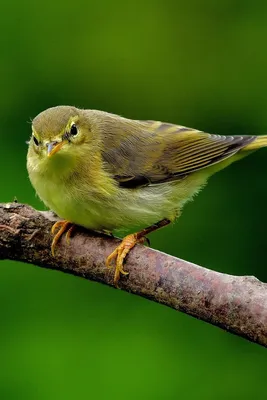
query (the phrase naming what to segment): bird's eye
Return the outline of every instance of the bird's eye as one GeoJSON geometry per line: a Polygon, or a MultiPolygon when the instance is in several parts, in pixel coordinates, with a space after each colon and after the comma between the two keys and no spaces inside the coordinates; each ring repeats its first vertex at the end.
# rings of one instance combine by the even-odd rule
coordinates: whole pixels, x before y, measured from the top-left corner
{"type": "Polygon", "coordinates": [[[71,125],[70,134],[73,136],[77,135],[78,131],[77,126],[74,124],[71,125]]]}
{"type": "Polygon", "coordinates": [[[33,140],[36,146],[40,145],[39,144],[39,142],[35,136],[33,136],[33,140]]]}

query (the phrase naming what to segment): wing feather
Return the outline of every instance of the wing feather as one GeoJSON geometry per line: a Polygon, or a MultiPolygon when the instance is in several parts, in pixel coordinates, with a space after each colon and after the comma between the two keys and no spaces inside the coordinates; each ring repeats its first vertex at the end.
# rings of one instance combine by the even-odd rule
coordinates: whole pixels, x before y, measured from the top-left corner
{"type": "Polygon", "coordinates": [[[127,188],[134,188],[145,185],[161,183],[180,179],[198,170],[219,162],[234,154],[251,142],[255,140],[256,136],[224,136],[209,134],[196,130],[182,126],[154,121],[136,121],[124,119],[119,117],[114,132],[114,123],[106,128],[107,132],[104,132],[108,145],[104,148],[103,157],[107,167],[110,172],[118,182],[120,186],[127,188]]]}

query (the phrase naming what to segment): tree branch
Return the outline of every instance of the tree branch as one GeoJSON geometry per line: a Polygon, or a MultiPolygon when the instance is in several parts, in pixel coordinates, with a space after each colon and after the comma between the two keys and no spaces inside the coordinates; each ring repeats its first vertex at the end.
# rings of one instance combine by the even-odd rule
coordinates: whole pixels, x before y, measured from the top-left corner
{"type": "MultiPolygon", "coordinates": [[[[216,272],[173,257],[138,244],[129,254],[125,268],[129,273],[127,277],[122,276],[119,282],[120,288],[129,292],[140,295],[156,302],[161,303],[215,325],[263,346],[267,347],[267,284],[263,283],[251,276],[233,276],[216,272]]],[[[63,238],[57,246],[55,258],[51,254],[51,227],[57,219],[51,212],[39,212],[26,205],[15,203],[0,204],[0,259],[12,259],[66,272],[113,286],[113,272],[105,267],[105,259],[119,243],[118,239],[100,235],[78,228],[71,240],[71,246],[63,238]]]]}

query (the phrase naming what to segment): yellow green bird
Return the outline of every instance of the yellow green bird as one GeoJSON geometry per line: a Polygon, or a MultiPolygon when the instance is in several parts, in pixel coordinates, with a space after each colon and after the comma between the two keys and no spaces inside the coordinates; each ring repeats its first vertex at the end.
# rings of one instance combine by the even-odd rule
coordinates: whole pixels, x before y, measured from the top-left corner
{"type": "Polygon", "coordinates": [[[77,225],[97,231],[111,231],[143,225],[147,227],[140,231],[126,236],[106,261],[107,268],[115,260],[115,270],[114,281],[116,286],[121,273],[127,274],[123,268],[124,259],[132,247],[137,243],[143,243],[149,233],[174,221],[180,214],[184,204],[200,191],[211,175],[256,150],[267,145],[267,136],[222,136],[208,133],[178,125],[153,121],[132,120],[102,111],[81,109],[70,106],[58,106],[46,110],[37,115],[32,122],[32,135],[28,145],[27,166],[31,182],[41,200],[63,220],[55,224],[51,233],[55,234],[52,244],[52,253],[64,231],[69,238],[73,226],[77,225]]]}

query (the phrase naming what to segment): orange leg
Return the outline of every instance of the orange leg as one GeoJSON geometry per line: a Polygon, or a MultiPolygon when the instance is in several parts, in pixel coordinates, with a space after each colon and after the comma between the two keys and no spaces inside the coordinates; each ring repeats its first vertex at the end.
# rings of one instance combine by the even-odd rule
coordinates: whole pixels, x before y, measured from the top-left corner
{"type": "Polygon", "coordinates": [[[51,232],[54,236],[51,247],[51,252],[54,257],[55,253],[55,248],[62,235],[66,232],[66,239],[69,244],[70,236],[74,228],[74,227],[75,226],[68,221],[64,220],[62,221],[57,221],[52,227],[51,232]],[[55,233],[55,232],[58,227],[59,229],[57,233],[55,233]]]}
{"type": "Polygon", "coordinates": [[[146,235],[156,230],[169,224],[172,221],[165,219],[161,221],[136,233],[128,235],[124,238],[118,247],[107,257],[106,262],[106,266],[111,269],[111,264],[114,259],[115,263],[115,267],[114,282],[115,286],[117,286],[120,276],[120,274],[126,275],[129,273],[123,270],[123,264],[126,257],[132,248],[138,243],[142,244],[147,241],[146,235]]]}

